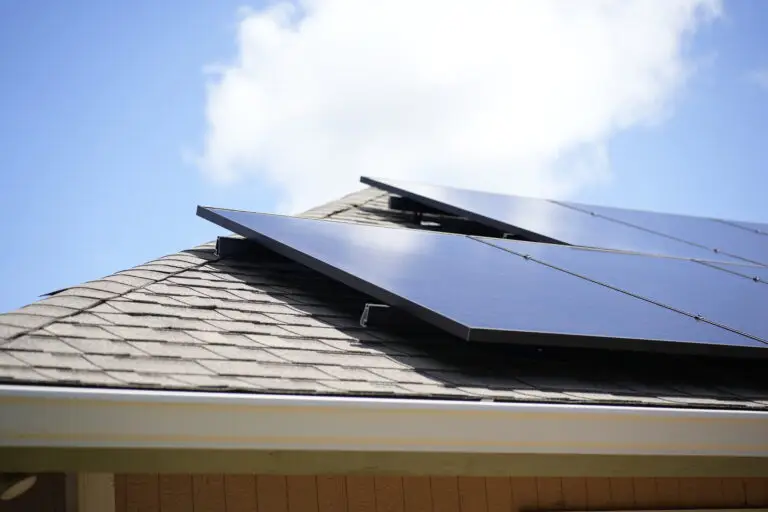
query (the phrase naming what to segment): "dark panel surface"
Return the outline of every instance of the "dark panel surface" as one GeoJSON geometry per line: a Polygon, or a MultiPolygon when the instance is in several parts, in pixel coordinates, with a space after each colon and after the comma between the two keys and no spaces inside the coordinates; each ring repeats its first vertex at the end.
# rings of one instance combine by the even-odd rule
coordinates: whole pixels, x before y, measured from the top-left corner
{"type": "Polygon", "coordinates": [[[697,262],[687,260],[581,249],[567,246],[521,242],[493,239],[483,239],[488,243],[524,255],[530,256],[536,260],[642,297],[664,305],[764,340],[768,340],[768,317],[764,314],[768,298],[768,287],[697,262]]]}
{"type": "Polygon", "coordinates": [[[708,352],[716,348],[751,349],[750,353],[762,355],[764,344],[651,303],[549,267],[464,236],[268,215],[200,207],[198,215],[235,232],[264,244],[282,254],[393,306],[399,307],[461,338],[471,340],[606,347],[616,349],[708,352]]]}
{"type": "Polygon", "coordinates": [[[768,267],[758,265],[744,264],[731,264],[723,262],[707,262],[706,265],[732,273],[741,276],[747,279],[759,282],[763,284],[768,284],[768,267]]]}
{"type": "Polygon", "coordinates": [[[433,207],[468,218],[504,231],[515,233],[520,232],[529,239],[545,242],[555,242],[573,245],[709,260],[732,261],[728,256],[665,236],[639,229],[558,204],[548,200],[497,194],[417,183],[367,178],[363,177],[362,182],[387,191],[408,197],[433,207]]]}
{"type": "Polygon", "coordinates": [[[559,203],[590,213],[629,224],[668,236],[762,264],[768,264],[768,237],[717,220],[681,215],[650,212],[601,206],[587,205],[560,201],[559,203]]]}

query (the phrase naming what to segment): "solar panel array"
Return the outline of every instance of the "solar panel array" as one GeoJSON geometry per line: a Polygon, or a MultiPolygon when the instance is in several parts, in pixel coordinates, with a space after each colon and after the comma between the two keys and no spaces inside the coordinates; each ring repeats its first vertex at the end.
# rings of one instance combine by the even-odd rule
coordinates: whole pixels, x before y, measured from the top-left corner
{"type": "MultiPolygon", "coordinates": [[[[467,341],[495,342],[756,357],[768,356],[768,323],[759,312],[768,294],[768,285],[752,278],[764,274],[768,267],[740,263],[738,258],[665,235],[655,234],[659,239],[675,241],[667,246],[679,250],[670,258],[640,253],[636,242],[633,253],[573,247],[559,239],[582,240],[587,234],[585,222],[572,232],[544,221],[541,212],[558,212],[554,218],[563,223],[575,218],[597,219],[595,226],[624,224],[551,202],[510,199],[510,207],[505,209],[498,198],[491,203],[498,215],[490,226],[508,225],[513,229],[544,231],[543,237],[560,243],[537,243],[279,216],[199,206],[198,215],[392,306],[399,308],[467,341]],[[691,254],[707,254],[707,262],[695,261],[691,254]]],[[[484,204],[456,200],[451,212],[461,211],[467,216],[473,203],[480,210],[484,204]]],[[[493,212],[487,208],[471,215],[476,221],[493,212]]],[[[742,227],[730,226],[750,235],[765,236],[742,227]]],[[[434,197],[422,200],[426,205],[437,207],[434,197]]],[[[627,225],[627,233],[646,231],[627,225]]],[[[631,237],[606,239],[631,242],[631,237]]],[[[654,248],[659,251],[665,242],[659,242],[654,248]]]]}

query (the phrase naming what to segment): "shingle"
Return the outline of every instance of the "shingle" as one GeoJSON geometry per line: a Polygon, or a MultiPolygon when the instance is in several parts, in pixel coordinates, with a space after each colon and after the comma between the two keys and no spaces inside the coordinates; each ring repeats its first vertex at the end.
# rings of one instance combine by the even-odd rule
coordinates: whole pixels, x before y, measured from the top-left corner
{"type": "Polygon", "coordinates": [[[62,383],[70,383],[105,386],[112,386],[120,383],[101,371],[87,371],[64,368],[58,368],[56,369],[48,368],[37,370],[38,372],[52,380],[62,383]]]}
{"type": "Polygon", "coordinates": [[[56,293],[55,297],[63,298],[64,297],[78,297],[88,299],[105,300],[117,296],[117,294],[100,290],[96,290],[82,286],[74,286],[56,293]]]}
{"type": "Polygon", "coordinates": [[[219,313],[233,320],[247,322],[266,324],[279,324],[281,322],[263,314],[252,312],[244,312],[235,310],[223,309],[218,309],[219,313]]]}
{"type": "Polygon", "coordinates": [[[169,388],[179,388],[183,386],[181,382],[166,374],[148,373],[138,373],[131,371],[110,371],[105,373],[110,377],[115,379],[125,384],[148,387],[169,388]]]}
{"type": "Polygon", "coordinates": [[[64,353],[77,354],[79,351],[56,338],[50,337],[26,335],[5,343],[1,346],[3,350],[16,350],[42,352],[51,353],[49,354],[64,353]]]}
{"type": "Polygon", "coordinates": [[[293,325],[286,325],[285,328],[299,336],[310,338],[346,339],[350,339],[352,337],[336,328],[308,327],[293,325]]]}
{"type": "Polygon", "coordinates": [[[26,329],[33,329],[38,328],[52,321],[50,317],[27,314],[22,314],[8,313],[6,314],[0,314],[0,324],[9,326],[18,327],[26,329]]]}
{"type": "Polygon", "coordinates": [[[135,341],[129,343],[134,347],[152,356],[193,359],[220,359],[223,357],[199,344],[164,343],[160,342],[153,342],[135,341]]]}
{"type": "Polygon", "coordinates": [[[473,396],[464,390],[442,386],[434,384],[397,383],[399,387],[404,389],[411,395],[439,397],[450,397],[469,398],[473,396]]]}
{"type": "MultiPolygon", "coordinates": [[[[327,346],[332,350],[342,351],[347,353],[370,354],[380,354],[383,352],[381,343],[376,345],[364,344],[356,340],[328,339],[323,339],[322,343],[327,346]]],[[[392,345],[386,345],[387,353],[399,353],[392,345]]]]}
{"type": "Polygon", "coordinates": [[[149,265],[161,265],[174,268],[180,270],[186,269],[195,266],[195,263],[191,263],[187,261],[182,261],[172,257],[173,256],[165,256],[167,257],[160,258],[146,264],[149,265]]]}
{"type": "Polygon", "coordinates": [[[226,290],[211,288],[195,288],[199,295],[212,298],[231,301],[242,300],[242,299],[239,295],[241,293],[249,293],[247,292],[243,292],[240,290],[226,290]],[[237,296],[234,292],[238,292],[237,296]]]}
{"type": "Polygon", "coordinates": [[[411,370],[385,369],[377,368],[372,368],[370,371],[392,381],[399,383],[419,384],[430,385],[439,384],[441,381],[419,373],[415,371],[411,370]]]}
{"type": "Polygon", "coordinates": [[[139,302],[145,302],[161,304],[171,306],[184,307],[187,305],[177,298],[150,293],[144,293],[141,291],[134,291],[124,295],[122,298],[128,301],[139,302]]]}
{"type": "Polygon", "coordinates": [[[100,302],[100,300],[96,299],[74,296],[69,296],[55,295],[57,296],[50,297],[37,302],[37,304],[52,306],[59,306],[77,310],[83,310],[94,306],[100,302]]]}
{"type": "Polygon", "coordinates": [[[63,338],[62,339],[65,343],[86,354],[126,356],[145,355],[140,351],[126,342],[122,341],[102,339],[63,338]]]}
{"type": "MultiPolygon", "coordinates": [[[[2,351],[0,354],[0,367],[24,367],[29,366],[25,362],[19,359],[14,357],[9,353],[2,351]]],[[[0,345],[4,349],[5,345],[0,345]]]]}
{"type": "Polygon", "coordinates": [[[123,294],[134,288],[133,286],[109,280],[106,278],[103,280],[93,281],[87,282],[80,286],[90,289],[106,292],[112,295],[118,295],[123,294]]]}
{"type": "Polygon", "coordinates": [[[280,327],[272,325],[258,324],[250,323],[246,322],[230,321],[209,320],[207,322],[223,331],[234,333],[253,334],[290,334],[280,327]]]}
{"type": "Polygon", "coordinates": [[[110,304],[112,303],[103,303],[86,310],[90,313],[119,313],[119,311],[110,304]]]}
{"type": "Polygon", "coordinates": [[[167,316],[197,320],[226,320],[227,318],[219,313],[208,309],[203,309],[187,307],[177,307],[152,303],[144,303],[124,301],[116,302],[110,303],[116,308],[125,313],[140,315],[167,316]]]}
{"type": "Polygon", "coordinates": [[[52,354],[40,352],[8,351],[8,354],[32,366],[39,368],[63,368],[81,370],[95,370],[97,368],[84,358],[78,355],[66,354],[52,354]]]}
{"type": "Polygon", "coordinates": [[[276,377],[290,379],[319,379],[328,378],[325,374],[314,368],[306,366],[285,364],[278,364],[250,361],[241,361],[207,360],[200,363],[220,375],[262,377],[276,377]]]}
{"type": "Polygon", "coordinates": [[[233,360],[248,360],[268,362],[285,362],[285,361],[263,349],[255,348],[246,348],[229,345],[218,345],[206,344],[209,351],[214,352],[219,355],[216,357],[222,357],[233,360]]]}
{"type": "Polygon", "coordinates": [[[78,314],[67,317],[61,319],[60,322],[80,324],[87,325],[108,325],[111,323],[109,321],[105,320],[102,316],[98,316],[90,313],[78,313],[78,314]]]}
{"type": "Polygon", "coordinates": [[[118,337],[101,327],[72,324],[59,322],[50,325],[45,328],[46,331],[59,336],[104,339],[113,339],[118,337]]]}
{"type": "Polygon", "coordinates": [[[257,386],[239,379],[226,377],[202,375],[179,375],[174,378],[191,387],[204,388],[227,389],[255,389],[257,386]]]}
{"type": "Polygon", "coordinates": [[[146,270],[148,271],[162,273],[166,275],[172,273],[180,272],[181,268],[177,267],[156,263],[151,262],[146,264],[134,267],[124,273],[136,271],[141,271],[146,270]]]}
{"type": "Polygon", "coordinates": [[[70,308],[52,305],[37,303],[33,303],[15,311],[16,313],[23,314],[27,314],[43,316],[54,318],[57,318],[73,314],[74,310],[70,308]]]}
{"type": "Polygon", "coordinates": [[[312,364],[324,364],[344,366],[349,367],[372,368],[403,368],[401,364],[384,356],[361,355],[338,353],[329,353],[313,352],[300,350],[270,349],[270,352],[280,357],[293,362],[312,364]]]}
{"type": "Polygon", "coordinates": [[[24,328],[14,327],[0,324],[0,340],[10,338],[17,335],[29,330],[24,328]]]}
{"type": "Polygon", "coordinates": [[[261,345],[272,348],[282,348],[300,350],[334,352],[338,352],[338,349],[326,343],[316,340],[311,340],[299,338],[293,338],[270,335],[258,334],[248,334],[247,336],[261,345]]]}
{"type": "MultiPolygon", "coordinates": [[[[236,300],[237,298],[248,301],[270,301],[266,298],[270,296],[268,294],[245,290],[230,290],[226,292],[230,295],[234,295],[236,300]]],[[[279,299],[273,298],[274,301],[278,301],[279,299]]],[[[206,293],[210,294],[207,290],[206,293]]],[[[226,298],[225,296],[220,298],[226,298]]]]}
{"type": "Polygon", "coordinates": [[[208,278],[213,276],[208,276],[204,279],[186,277],[187,272],[185,272],[169,278],[166,281],[177,285],[197,288],[201,287],[206,289],[211,288],[228,290],[249,289],[250,286],[241,282],[232,282],[208,278]]]}
{"type": "Polygon", "coordinates": [[[371,372],[365,369],[359,368],[346,368],[337,366],[326,365],[322,366],[318,366],[318,369],[337,379],[344,380],[353,380],[375,382],[388,382],[392,383],[392,381],[384,377],[371,372]]]}
{"type": "Polygon", "coordinates": [[[52,379],[43,375],[37,371],[27,367],[2,367],[0,370],[0,381],[5,382],[11,382],[15,381],[20,382],[33,382],[48,381],[52,379]]]}
{"type": "Polygon", "coordinates": [[[135,268],[130,270],[118,272],[116,275],[135,277],[148,280],[155,281],[160,280],[166,278],[168,274],[164,272],[153,271],[146,269],[137,269],[135,268]]]}
{"type": "Polygon", "coordinates": [[[178,297],[174,299],[187,305],[192,306],[198,308],[204,308],[215,309],[221,302],[220,300],[208,297],[185,296],[183,297],[178,297]]]}
{"type": "Polygon", "coordinates": [[[317,327],[326,328],[331,326],[308,315],[282,314],[275,314],[273,313],[268,315],[276,321],[283,324],[288,324],[296,326],[313,327],[317,327]]]}
{"type": "Polygon", "coordinates": [[[103,328],[116,336],[126,340],[163,341],[173,343],[193,343],[195,340],[183,331],[160,330],[142,327],[112,326],[106,326],[103,328]]]}
{"type": "Polygon", "coordinates": [[[320,383],[337,390],[347,393],[385,395],[394,395],[403,393],[403,389],[392,384],[357,381],[320,381],[320,383]]]}
{"type": "Polygon", "coordinates": [[[98,315],[105,320],[101,323],[122,326],[127,326],[148,327],[158,329],[200,330],[215,331],[214,327],[201,320],[192,320],[183,318],[163,316],[135,315],[121,314],[104,314],[98,315]]]}
{"type": "Polygon", "coordinates": [[[146,286],[142,289],[149,292],[166,295],[177,296],[204,296],[200,291],[186,287],[169,285],[164,282],[154,283],[146,286]]]}
{"type": "Polygon", "coordinates": [[[154,373],[167,374],[170,376],[178,374],[210,374],[211,372],[196,362],[187,360],[173,359],[167,359],[143,357],[116,357],[104,355],[93,355],[87,357],[92,363],[105,370],[124,371],[133,371],[139,373],[154,373]]]}
{"type": "Polygon", "coordinates": [[[283,393],[288,392],[323,392],[336,391],[313,380],[293,380],[280,378],[252,377],[241,377],[239,380],[245,381],[250,384],[266,391],[281,392],[283,393]]]}
{"type": "Polygon", "coordinates": [[[123,274],[118,274],[106,277],[105,276],[104,280],[119,284],[125,285],[124,291],[139,288],[147,285],[153,282],[153,280],[136,277],[123,274]]]}

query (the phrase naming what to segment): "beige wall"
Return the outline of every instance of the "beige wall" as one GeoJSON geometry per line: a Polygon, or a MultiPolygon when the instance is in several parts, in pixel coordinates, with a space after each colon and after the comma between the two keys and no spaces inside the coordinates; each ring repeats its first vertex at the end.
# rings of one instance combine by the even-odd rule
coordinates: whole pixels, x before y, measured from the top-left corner
{"type": "Polygon", "coordinates": [[[514,477],[326,476],[138,474],[115,475],[116,512],[460,512],[498,512],[534,510],[575,510],[768,507],[768,478],[602,478],[514,477]]]}

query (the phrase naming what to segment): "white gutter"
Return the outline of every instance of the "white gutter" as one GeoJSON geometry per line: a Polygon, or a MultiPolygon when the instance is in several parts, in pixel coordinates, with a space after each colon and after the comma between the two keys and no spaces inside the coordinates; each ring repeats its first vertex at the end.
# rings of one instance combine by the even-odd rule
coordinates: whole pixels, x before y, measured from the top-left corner
{"type": "Polygon", "coordinates": [[[216,393],[7,386],[0,386],[0,446],[55,447],[205,448],[211,449],[391,451],[488,453],[752,456],[768,456],[768,412],[705,410],[396,399],[349,398],[216,393]]]}

